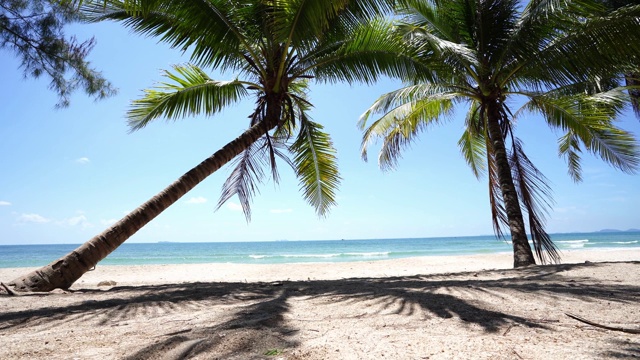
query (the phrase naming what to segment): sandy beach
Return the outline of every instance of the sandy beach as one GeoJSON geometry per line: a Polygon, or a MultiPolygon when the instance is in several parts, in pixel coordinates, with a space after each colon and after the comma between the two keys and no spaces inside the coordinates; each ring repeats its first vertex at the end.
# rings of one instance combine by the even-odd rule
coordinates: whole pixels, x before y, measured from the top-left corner
{"type": "MultiPolygon", "coordinates": [[[[99,266],[79,280],[69,292],[57,291],[51,295],[0,296],[0,359],[441,359],[591,359],[640,357],[640,335],[632,331],[640,329],[640,251],[634,250],[596,250],[563,252],[563,264],[513,270],[511,254],[423,257],[368,262],[264,265],[216,264],[126,266],[99,266]],[[603,329],[570,318],[567,313],[607,326],[632,330],[626,332],[603,329]]],[[[7,282],[31,269],[26,268],[0,269],[0,281],[7,282]]]]}

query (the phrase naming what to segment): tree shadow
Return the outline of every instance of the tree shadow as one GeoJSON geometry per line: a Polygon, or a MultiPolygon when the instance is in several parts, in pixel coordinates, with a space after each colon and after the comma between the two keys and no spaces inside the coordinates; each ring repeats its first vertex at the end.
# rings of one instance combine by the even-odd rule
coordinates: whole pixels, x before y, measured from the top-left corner
{"type": "MultiPolygon", "coordinates": [[[[564,273],[576,268],[603,266],[599,264],[571,264],[567,265],[542,266],[517,270],[497,270],[480,272],[385,278],[362,278],[314,281],[297,281],[278,283],[192,283],[126,287],[116,287],[106,291],[83,290],[81,294],[51,295],[65,297],[74,302],[64,306],[42,307],[0,314],[0,332],[47,323],[52,329],[64,322],[72,323],[98,320],[98,325],[106,325],[110,322],[147,316],[160,310],[167,312],[224,305],[234,310],[210,325],[199,325],[184,331],[165,334],[162,338],[130,355],[127,359],[166,358],[185,358],[205,353],[228,359],[260,358],[267,349],[295,348],[300,344],[294,335],[300,330],[285,316],[291,312],[289,300],[315,301],[324,299],[338,305],[342,302],[372,302],[377,305],[374,313],[387,313],[399,316],[414,316],[417,310],[430,317],[446,319],[455,317],[466,323],[476,325],[486,333],[494,333],[514,325],[550,330],[547,326],[534,320],[487,307],[472,300],[477,292],[497,293],[506,289],[516,293],[534,293],[542,297],[574,297],[584,301],[637,302],[640,287],[609,282],[602,284],[589,277],[575,277],[564,273]]],[[[621,357],[638,350],[638,344],[630,342],[616,353],[612,352],[606,356],[621,357]]]]}
{"type": "Polygon", "coordinates": [[[629,338],[625,340],[620,340],[614,341],[612,347],[616,350],[609,350],[602,353],[602,358],[621,359],[638,359],[640,356],[640,342],[629,338]]]}

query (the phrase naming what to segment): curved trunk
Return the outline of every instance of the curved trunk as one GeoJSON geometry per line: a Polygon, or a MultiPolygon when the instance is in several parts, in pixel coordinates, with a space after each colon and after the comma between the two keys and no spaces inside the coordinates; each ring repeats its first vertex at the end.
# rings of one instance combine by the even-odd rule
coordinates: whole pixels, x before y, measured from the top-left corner
{"type": "Polygon", "coordinates": [[[499,121],[501,117],[499,109],[496,103],[489,104],[487,115],[487,126],[491,143],[493,147],[494,155],[497,169],[498,179],[507,216],[512,240],[514,255],[514,267],[521,267],[531,265],[535,265],[535,259],[527,238],[522,212],[520,206],[516,188],[514,182],[499,121]]]}
{"type": "Polygon", "coordinates": [[[7,284],[18,292],[46,292],[57,288],[67,289],[85,273],[91,269],[135,233],[205,179],[247,148],[274,127],[277,122],[270,124],[261,123],[256,124],[208,158],[182,176],[176,181],[113,225],[65,256],[45,266],[26,275],[13,280],[7,284]]]}

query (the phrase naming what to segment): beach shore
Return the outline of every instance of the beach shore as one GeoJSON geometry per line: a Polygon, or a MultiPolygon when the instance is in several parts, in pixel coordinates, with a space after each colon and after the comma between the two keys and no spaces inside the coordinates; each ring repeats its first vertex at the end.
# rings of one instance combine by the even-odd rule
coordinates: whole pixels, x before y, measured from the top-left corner
{"type": "MultiPolygon", "coordinates": [[[[241,264],[202,264],[123,266],[99,266],[75,283],[71,292],[13,297],[0,295],[0,359],[147,359],[382,359],[577,359],[628,358],[640,356],[640,335],[603,329],[582,323],[565,315],[571,313],[598,323],[630,329],[640,329],[640,248],[631,250],[580,250],[563,252],[563,264],[512,270],[512,254],[423,257],[362,262],[253,265],[241,264]],[[98,286],[103,281],[113,285],[98,286]]],[[[26,268],[0,269],[0,281],[6,282],[31,270],[26,268]]]]}

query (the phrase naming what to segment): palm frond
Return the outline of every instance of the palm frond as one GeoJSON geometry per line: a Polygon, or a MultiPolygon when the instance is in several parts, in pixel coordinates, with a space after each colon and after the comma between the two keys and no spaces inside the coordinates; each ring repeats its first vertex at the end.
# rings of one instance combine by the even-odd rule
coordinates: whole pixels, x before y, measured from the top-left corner
{"type": "Polygon", "coordinates": [[[635,114],[636,118],[640,119],[640,71],[632,72],[625,74],[625,81],[628,91],[630,98],[630,102],[633,110],[635,114]]]}
{"type": "Polygon", "coordinates": [[[297,48],[308,48],[310,39],[316,39],[326,33],[330,27],[335,26],[336,21],[341,21],[352,25],[354,20],[372,19],[374,17],[391,12],[393,1],[373,0],[362,1],[344,0],[325,1],[321,0],[290,0],[274,2],[272,14],[277,25],[274,29],[276,39],[297,48]]]}
{"type": "Polygon", "coordinates": [[[300,129],[297,138],[289,150],[294,154],[293,162],[295,166],[304,198],[316,209],[316,213],[320,216],[327,215],[330,207],[336,204],[335,193],[341,180],[337,166],[337,161],[331,140],[328,134],[322,131],[323,127],[319,124],[312,122],[303,112],[300,117],[300,129]]]}
{"type": "Polygon", "coordinates": [[[600,157],[600,158],[616,168],[626,173],[632,174],[636,173],[640,164],[640,154],[637,142],[633,134],[619,128],[612,126],[604,128],[594,128],[589,139],[582,139],[587,150],[600,157]]]}
{"type": "Polygon", "coordinates": [[[251,218],[251,201],[253,196],[259,191],[258,184],[262,182],[264,178],[263,163],[264,160],[262,156],[256,156],[257,154],[261,155],[263,144],[256,142],[239,155],[234,159],[235,167],[223,185],[221,195],[215,210],[217,210],[232,197],[237,195],[239,201],[246,219],[248,223],[251,218]]]}
{"type": "Polygon", "coordinates": [[[534,165],[528,158],[523,149],[521,142],[517,138],[512,140],[512,148],[509,159],[513,175],[514,183],[518,192],[518,197],[528,216],[529,228],[536,256],[543,263],[552,262],[556,263],[560,260],[560,255],[556,246],[544,229],[545,217],[548,212],[552,199],[551,191],[546,178],[534,165]]]}
{"type": "Polygon", "coordinates": [[[265,180],[265,175],[264,168],[269,167],[271,171],[273,179],[276,184],[279,179],[275,159],[276,156],[283,158],[287,163],[291,164],[283,150],[286,149],[286,144],[282,138],[273,138],[267,135],[252,144],[232,161],[234,168],[222,187],[222,192],[215,210],[217,210],[225,203],[234,196],[237,196],[241,206],[247,222],[251,221],[251,205],[253,197],[259,192],[259,185],[265,180]]]}
{"type": "Polygon", "coordinates": [[[487,164],[489,197],[492,223],[495,235],[500,239],[504,239],[502,227],[505,226],[508,228],[508,218],[505,207],[500,186],[497,163],[495,157],[495,152],[488,136],[485,136],[485,146],[487,150],[487,164]]]}
{"type": "Polygon", "coordinates": [[[580,155],[582,151],[580,145],[579,138],[571,132],[567,132],[566,134],[559,138],[558,142],[559,148],[559,155],[563,156],[567,159],[568,169],[568,173],[572,179],[576,182],[582,181],[582,168],[580,163],[581,159],[580,155]]]}
{"type": "Polygon", "coordinates": [[[411,143],[421,131],[447,117],[453,109],[453,101],[459,94],[455,92],[447,92],[447,88],[425,84],[407,87],[384,95],[368,110],[362,115],[358,124],[359,128],[364,130],[361,151],[362,157],[366,162],[368,147],[379,139],[383,140],[378,159],[379,166],[384,170],[389,170],[395,167],[403,149],[411,143]],[[367,120],[371,114],[381,112],[385,114],[365,129],[367,120]]]}
{"type": "Polygon", "coordinates": [[[465,129],[461,137],[458,142],[461,152],[465,160],[470,167],[475,177],[478,179],[487,172],[486,162],[487,152],[485,134],[477,128],[482,124],[479,118],[479,107],[476,102],[472,102],[466,117],[465,125],[465,129]]]}
{"type": "Polygon", "coordinates": [[[255,63],[259,65],[259,56],[252,48],[252,44],[245,34],[246,30],[241,27],[255,20],[244,18],[252,7],[259,6],[258,2],[251,2],[240,6],[235,1],[221,0],[195,0],[191,1],[171,0],[93,0],[82,5],[81,12],[89,21],[101,21],[108,20],[121,22],[125,26],[142,35],[154,37],[176,49],[191,52],[191,61],[200,65],[210,65],[222,70],[229,69],[233,70],[241,68],[244,64],[243,54],[248,51],[255,63]]]}
{"type": "Polygon", "coordinates": [[[305,54],[299,61],[299,68],[295,73],[302,75],[312,75],[320,81],[331,82],[345,81],[349,83],[358,82],[372,84],[384,76],[403,79],[413,79],[419,76],[429,78],[431,71],[417,60],[416,56],[395,32],[392,24],[388,21],[380,19],[363,24],[360,24],[346,33],[330,34],[312,51],[305,54]]]}
{"type": "Polygon", "coordinates": [[[581,178],[578,164],[580,148],[578,140],[582,143],[587,150],[601,158],[613,166],[627,173],[634,173],[640,164],[640,158],[636,141],[633,135],[615,126],[613,122],[620,113],[628,100],[628,96],[621,87],[612,90],[591,95],[586,94],[562,95],[558,96],[553,91],[533,97],[522,107],[531,111],[539,112],[545,119],[550,126],[561,129],[566,135],[560,139],[560,155],[567,157],[569,165],[569,173],[576,182],[581,178]]]}
{"type": "Polygon", "coordinates": [[[592,16],[574,21],[571,28],[537,51],[528,63],[522,76],[531,76],[536,78],[547,87],[552,87],[587,81],[596,78],[609,78],[633,70],[637,65],[638,55],[640,51],[640,6],[628,6],[607,14],[607,16],[592,16]]]}
{"type": "Polygon", "coordinates": [[[556,41],[558,37],[561,37],[563,32],[569,31],[576,26],[577,19],[595,15],[603,10],[602,6],[598,6],[595,2],[587,1],[537,0],[528,1],[526,6],[521,12],[507,43],[505,43],[502,57],[500,61],[506,73],[513,72],[517,69],[528,70],[528,63],[537,61],[538,52],[556,41]]]}
{"type": "Polygon", "coordinates": [[[164,77],[171,82],[160,83],[156,88],[145,90],[145,94],[142,98],[132,101],[131,108],[127,113],[129,124],[132,130],[137,130],[143,128],[151,121],[162,116],[171,120],[199,114],[210,115],[217,113],[228,106],[240,100],[248,94],[243,83],[237,80],[231,81],[214,81],[199,68],[194,65],[174,65],[174,72],[164,71],[164,77]]]}

